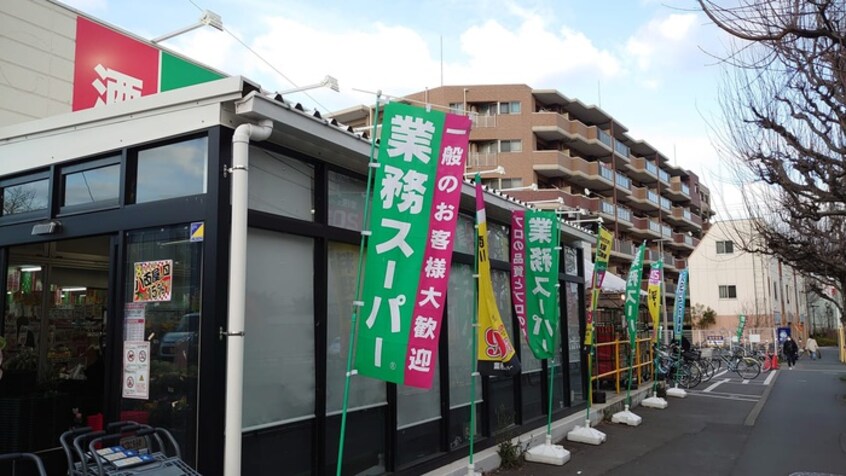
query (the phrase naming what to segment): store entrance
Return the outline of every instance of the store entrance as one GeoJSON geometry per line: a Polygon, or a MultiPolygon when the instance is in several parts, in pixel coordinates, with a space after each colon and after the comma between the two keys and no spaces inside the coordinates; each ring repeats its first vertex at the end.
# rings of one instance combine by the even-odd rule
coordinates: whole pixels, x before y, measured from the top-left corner
{"type": "Polygon", "coordinates": [[[10,247],[6,272],[6,299],[2,324],[5,343],[0,391],[0,453],[24,451],[35,452],[57,448],[59,434],[71,427],[88,425],[106,412],[104,395],[107,387],[106,356],[110,275],[111,235],[10,247]]]}

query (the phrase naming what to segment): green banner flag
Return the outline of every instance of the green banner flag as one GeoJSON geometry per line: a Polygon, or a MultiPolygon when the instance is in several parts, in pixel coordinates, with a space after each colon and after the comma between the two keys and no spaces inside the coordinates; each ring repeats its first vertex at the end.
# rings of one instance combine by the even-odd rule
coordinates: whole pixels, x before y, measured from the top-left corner
{"type": "Polygon", "coordinates": [[[442,314],[446,296],[461,189],[461,179],[466,158],[470,126],[469,117],[420,108],[392,102],[385,108],[378,160],[374,183],[375,188],[366,258],[361,311],[356,342],[355,365],[359,374],[391,382],[423,388],[430,388],[434,374],[442,314]]]}
{"type": "Polygon", "coordinates": [[[526,304],[528,318],[527,331],[528,342],[533,355],[539,359],[553,358],[555,354],[555,346],[558,341],[559,324],[557,316],[558,298],[557,290],[559,269],[559,226],[556,214],[550,211],[526,210],[526,260],[528,265],[525,270],[527,295],[526,304]]]}
{"type": "Polygon", "coordinates": [[[625,304],[625,316],[627,321],[630,343],[633,349],[636,336],[637,324],[641,294],[641,284],[645,246],[643,242],[638,249],[636,256],[630,269],[626,287],[625,304]]]}
{"type": "Polygon", "coordinates": [[[744,314],[740,314],[739,317],[739,321],[738,325],[737,332],[736,331],[738,342],[739,342],[744,330],[746,321],[746,317],[744,314]]]}

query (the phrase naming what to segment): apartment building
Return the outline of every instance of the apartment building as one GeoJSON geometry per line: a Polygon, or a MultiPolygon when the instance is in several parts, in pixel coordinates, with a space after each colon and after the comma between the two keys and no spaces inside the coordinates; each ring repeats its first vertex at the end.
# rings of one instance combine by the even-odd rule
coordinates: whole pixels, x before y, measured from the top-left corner
{"type": "MultiPolygon", "coordinates": [[[[484,183],[538,207],[575,211],[574,222],[599,217],[606,228],[613,231],[615,238],[609,270],[623,277],[627,274],[638,245],[645,240],[647,244],[646,265],[663,257],[668,310],[672,308],[679,271],[687,267],[687,259],[699,243],[714,212],[710,205],[710,192],[695,173],[672,165],[669,158],[645,141],[630,137],[625,126],[599,107],[587,105],[552,89],[535,89],[523,84],[503,85],[467,85],[445,86],[408,95],[404,99],[414,102],[449,108],[452,112],[465,112],[473,118],[467,172],[481,171],[484,183]]],[[[368,107],[360,106],[336,113],[334,117],[341,122],[366,129],[371,126],[372,113],[368,107]]]]}
{"type": "Polygon", "coordinates": [[[810,305],[816,298],[806,290],[805,278],[802,274],[774,257],[744,252],[740,248],[740,243],[749,240],[753,232],[751,220],[729,220],[715,222],[689,259],[691,277],[690,303],[712,308],[716,313],[716,323],[699,329],[693,337],[700,336],[701,340],[707,340],[708,336],[722,336],[726,342],[736,331],[741,313],[746,319],[744,334],[746,338],[757,333],[762,341],[773,341],[772,331],[780,327],[789,327],[795,338],[805,339],[809,330],[808,319],[810,305]]]}

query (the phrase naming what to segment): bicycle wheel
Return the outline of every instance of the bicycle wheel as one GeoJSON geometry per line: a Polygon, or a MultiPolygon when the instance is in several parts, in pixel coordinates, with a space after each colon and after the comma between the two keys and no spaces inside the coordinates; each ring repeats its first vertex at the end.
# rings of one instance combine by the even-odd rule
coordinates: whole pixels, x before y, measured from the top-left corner
{"type": "Polygon", "coordinates": [[[709,360],[705,359],[700,360],[695,362],[700,369],[701,373],[701,383],[707,383],[712,379],[716,372],[713,365],[709,360]]]}
{"type": "Polygon", "coordinates": [[[701,380],[701,372],[698,366],[694,364],[685,363],[680,370],[679,380],[679,384],[684,387],[689,389],[698,386],[701,380]]]}
{"type": "Polygon", "coordinates": [[[754,379],[759,375],[761,371],[761,367],[755,359],[747,358],[743,358],[737,361],[735,370],[738,375],[742,378],[748,380],[754,379]]]}

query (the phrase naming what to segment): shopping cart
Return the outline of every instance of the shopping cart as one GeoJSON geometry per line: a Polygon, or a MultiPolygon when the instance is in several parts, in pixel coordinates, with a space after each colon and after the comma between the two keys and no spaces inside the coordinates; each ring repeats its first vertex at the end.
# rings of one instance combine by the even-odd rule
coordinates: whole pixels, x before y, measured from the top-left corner
{"type": "MultiPolygon", "coordinates": [[[[11,453],[7,454],[0,454],[0,462],[10,462],[14,465],[16,461],[23,460],[27,460],[34,464],[39,476],[47,476],[47,474],[40,458],[32,453],[11,453]]],[[[14,472],[15,468],[13,467],[12,475],[16,474],[14,472]]]]}
{"type": "Polygon", "coordinates": [[[129,421],[110,423],[105,430],[93,430],[89,427],[70,430],[61,435],[60,442],[65,452],[70,476],[200,476],[198,472],[182,461],[179,446],[171,434],[165,429],[129,421]]]}

